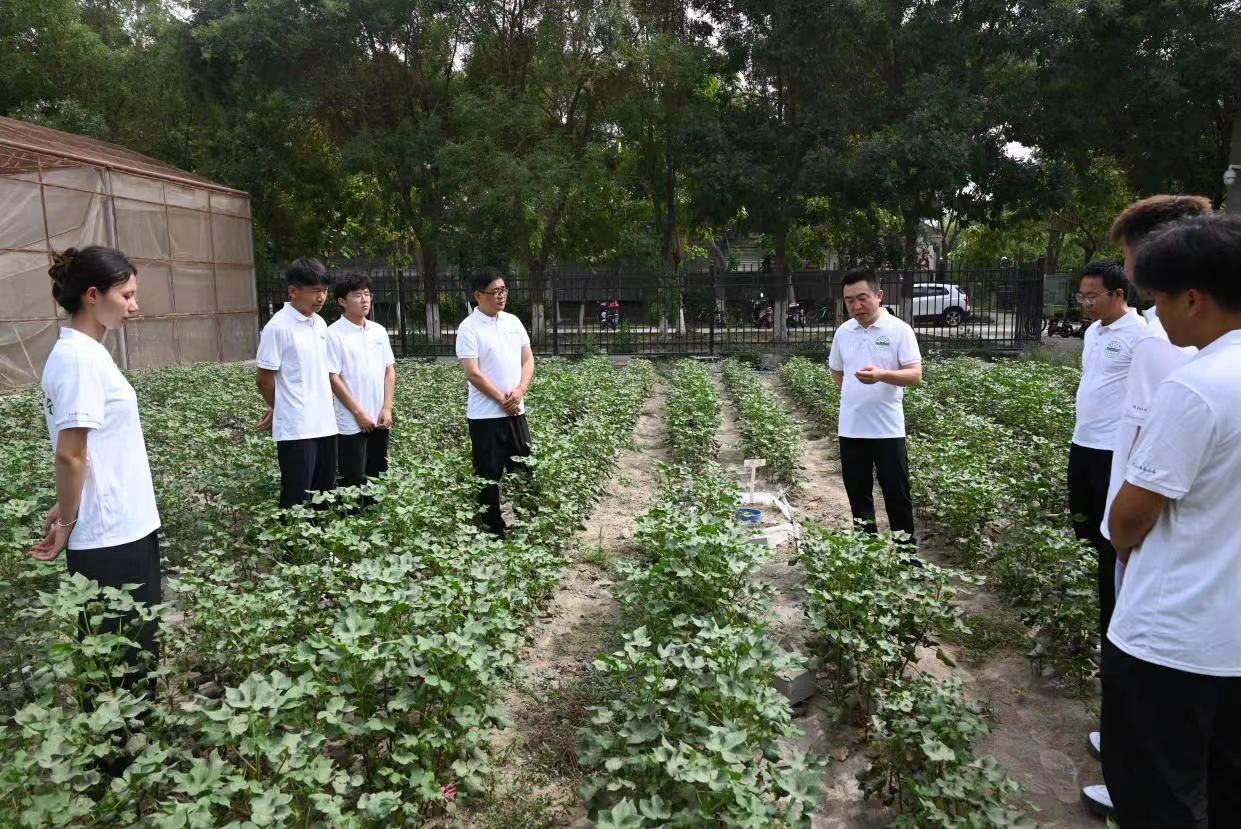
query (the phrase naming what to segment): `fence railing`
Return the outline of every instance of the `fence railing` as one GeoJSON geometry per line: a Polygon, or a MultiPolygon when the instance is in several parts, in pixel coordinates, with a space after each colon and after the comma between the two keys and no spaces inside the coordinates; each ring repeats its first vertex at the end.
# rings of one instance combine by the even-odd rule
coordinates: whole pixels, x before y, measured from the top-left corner
{"type": "MultiPolygon", "coordinates": [[[[783,275],[747,271],[690,273],[670,275],[619,270],[586,272],[555,270],[538,280],[527,275],[505,277],[510,290],[506,310],[524,321],[537,353],[569,355],[591,353],[711,355],[763,351],[795,353],[819,352],[828,345],[836,328],[849,320],[842,301],[841,271],[806,270],[783,275]]],[[[961,271],[879,271],[884,307],[913,325],[923,349],[982,354],[1011,354],[1038,342],[1048,307],[1042,274],[1032,267],[961,271]]],[[[429,281],[415,270],[356,264],[334,268],[334,273],[365,272],[372,283],[373,318],[387,328],[399,356],[449,356],[454,354],[456,327],[472,309],[472,296],[463,278],[451,271],[429,281]]],[[[287,294],[282,279],[259,284],[260,315],[264,321],[281,306],[287,294]]],[[[331,299],[323,312],[330,322],[340,313],[331,299]]]]}

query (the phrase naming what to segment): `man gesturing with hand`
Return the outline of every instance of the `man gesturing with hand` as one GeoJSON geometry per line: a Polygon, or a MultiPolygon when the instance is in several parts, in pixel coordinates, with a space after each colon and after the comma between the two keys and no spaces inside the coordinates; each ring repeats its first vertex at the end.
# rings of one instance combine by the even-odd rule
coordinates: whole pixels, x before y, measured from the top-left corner
{"type": "Polygon", "coordinates": [[[873,486],[876,471],[887,510],[891,531],[905,532],[913,542],[914,526],[903,408],[903,387],[919,385],[922,378],[921,354],[912,328],[882,308],[883,293],[873,272],[860,268],[847,271],[842,280],[843,297],[851,318],[834,333],[828,362],[841,396],[838,433],[842,474],[854,521],[862,521],[867,532],[876,532],[873,486]]]}
{"type": "Polygon", "coordinates": [[[534,374],[534,359],[526,329],[517,317],[505,312],[508,291],[504,278],[492,270],[483,270],[469,277],[477,308],[457,327],[456,354],[461,361],[468,381],[468,404],[467,413],[475,474],[491,482],[480,491],[479,501],[483,508],[482,524],[491,533],[503,537],[508,529],[501,514],[499,482],[505,472],[520,467],[519,459],[530,454],[530,433],[523,400],[534,374]]]}

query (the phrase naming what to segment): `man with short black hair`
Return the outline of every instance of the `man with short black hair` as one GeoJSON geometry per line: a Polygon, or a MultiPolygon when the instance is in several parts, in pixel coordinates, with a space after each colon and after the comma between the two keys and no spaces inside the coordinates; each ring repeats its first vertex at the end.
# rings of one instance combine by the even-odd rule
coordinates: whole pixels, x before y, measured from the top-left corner
{"type": "Polygon", "coordinates": [[[477,307],[457,328],[456,355],[461,360],[468,382],[468,404],[467,413],[475,474],[493,483],[483,487],[478,500],[483,507],[482,524],[493,534],[503,538],[508,529],[502,516],[498,483],[505,473],[521,466],[514,458],[528,457],[530,450],[530,433],[523,400],[534,374],[534,359],[528,335],[520,319],[505,312],[508,290],[504,277],[492,269],[473,273],[469,280],[477,307]]]}
{"type": "Polygon", "coordinates": [[[358,486],[387,471],[389,442],[396,377],[395,360],[387,330],[383,326],[368,318],[372,304],[371,281],[364,275],[348,274],[335,283],[334,295],[343,315],[328,328],[328,364],[332,389],[335,395],[335,416],[339,434],[338,443],[339,484],[343,486],[358,486]]]}
{"type": "Polygon", "coordinates": [[[318,313],[326,302],[330,281],[326,268],[316,259],[300,258],[291,264],[286,274],[289,300],[264,326],[256,356],[257,370],[256,383],[268,408],[260,422],[260,428],[271,428],[276,445],[281,475],[280,507],[285,508],[304,503],[311,491],[326,491],[334,488],[336,475],[336,443],[337,427],[334,416],[327,358],[327,325],[318,313]]]}
{"type": "MultiPolygon", "coordinates": [[[[1180,349],[1170,343],[1155,310],[1152,306],[1144,314],[1147,324],[1133,347],[1131,363],[1124,384],[1125,391],[1113,442],[1111,467],[1101,533],[1110,543],[1109,518],[1111,506],[1124,480],[1131,455],[1140,440],[1154,394],[1160,383],[1187,362],[1195,349],[1180,349]]],[[[1168,223],[1184,217],[1211,213],[1210,201],[1202,197],[1183,195],[1156,195],[1136,201],[1118,215],[1109,231],[1110,239],[1122,247],[1126,277],[1132,285],[1137,249],[1149,234],[1168,223]]],[[[1102,816],[1112,812],[1112,802],[1105,785],[1090,785],[1083,788],[1082,795],[1091,810],[1102,816]]],[[[1088,734],[1088,748],[1097,758],[1102,755],[1102,738],[1099,730],[1088,734]]],[[[1113,595],[1120,590],[1124,566],[1118,558],[1113,581],[1113,595]]]]}
{"type": "Polygon", "coordinates": [[[912,327],[882,308],[883,292],[874,273],[857,267],[845,273],[842,282],[843,298],[851,319],[836,330],[831,345],[828,363],[841,396],[838,430],[842,475],[854,520],[862,522],[867,533],[877,532],[873,494],[875,472],[884,498],[891,531],[906,533],[914,542],[914,517],[910,488],[902,389],[920,384],[922,376],[921,356],[912,327]]]}
{"type": "Polygon", "coordinates": [[[1200,349],[1188,362],[1161,383],[1110,514],[1109,529],[1119,558],[1128,563],[1102,656],[1104,771],[1121,827],[1241,827],[1241,628],[1236,615],[1241,596],[1241,490],[1236,479],[1241,463],[1241,217],[1201,215],[1178,221],[1152,235],[1137,249],[1133,277],[1138,287],[1153,294],[1160,319],[1173,345],[1200,349]]]}
{"type": "Polygon", "coordinates": [[[1109,260],[1095,260],[1082,270],[1077,299],[1085,314],[1094,320],[1085,333],[1082,360],[1082,372],[1076,396],[1076,422],[1070,448],[1068,472],[1069,505],[1076,537],[1089,542],[1096,551],[1098,562],[1097,580],[1100,637],[1105,635],[1115,601],[1115,551],[1101,530],[1111,471],[1113,445],[1134,346],[1146,327],[1145,319],[1127,304],[1128,282],[1122,264],[1109,260]]]}

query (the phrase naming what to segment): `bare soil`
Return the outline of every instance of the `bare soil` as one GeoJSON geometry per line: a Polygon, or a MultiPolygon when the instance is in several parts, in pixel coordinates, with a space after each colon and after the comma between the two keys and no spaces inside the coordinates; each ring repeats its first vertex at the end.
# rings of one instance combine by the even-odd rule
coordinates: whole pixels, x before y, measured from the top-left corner
{"type": "Polygon", "coordinates": [[[610,593],[614,561],[631,555],[638,519],[648,510],[657,491],[656,462],[668,460],[667,433],[663,418],[668,388],[659,380],[636,422],[632,446],[621,454],[605,494],[583,528],[577,532],[573,558],[559,588],[533,632],[530,643],[520,655],[521,668],[504,702],[513,724],[498,735],[495,742],[500,760],[494,793],[464,822],[471,826],[551,826],[586,825],[586,811],[575,792],[581,781],[576,758],[577,730],[585,721],[587,711],[608,690],[592,686],[588,667],[596,656],[618,644],[623,627],[619,607],[610,593]]]}
{"type": "MultiPolygon", "coordinates": [[[[983,702],[990,712],[991,734],[976,747],[979,754],[994,756],[1019,784],[1035,818],[1045,827],[1102,827],[1080,804],[1080,787],[1101,781],[1101,771],[1086,749],[1086,734],[1097,727],[1097,694],[1084,699],[1039,674],[1014,642],[1003,642],[981,653],[960,644],[943,643],[939,646],[958,664],[950,668],[928,651],[919,662],[916,669],[941,677],[956,675],[971,698],[983,702]]],[[[797,722],[807,733],[804,744],[839,761],[829,765],[829,794],[816,827],[866,827],[886,825],[881,811],[861,801],[854,775],[867,766],[858,730],[835,723],[826,700],[816,695],[802,705],[797,722]]],[[[836,441],[812,422],[772,377],[768,382],[802,428],[803,469],[798,481],[800,495],[794,503],[808,518],[830,526],[849,526],[849,507],[840,476],[836,441]]],[[[957,599],[977,625],[1008,632],[1022,627],[1010,609],[985,587],[964,586],[957,599]]],[[[952,565],[951,558],[942,549],[923,543],[921,554],[934,563],[952,565]]],[[[875,495],[880,527],[887,521],[877,486],[875,495]]]]}

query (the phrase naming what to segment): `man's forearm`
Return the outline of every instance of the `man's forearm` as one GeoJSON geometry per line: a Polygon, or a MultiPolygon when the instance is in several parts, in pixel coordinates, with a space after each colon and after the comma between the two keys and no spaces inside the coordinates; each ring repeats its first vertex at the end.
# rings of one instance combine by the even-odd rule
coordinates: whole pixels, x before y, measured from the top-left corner
{"type": "Polygon", "coordinates": [[[505,395],[494,386],[480,370],[467,371],[467,380],[482,393],[497,402],[503,402],[505,395]]]}
{"type": "Polygon", "coordinates": [[[393,408],[394,400],[396,374],[394,366],[388,366],[385,372],[384,383],[384,397],[383,408],[389,411],[393,408]]]}
{"type": "Polygon", "coordinates": [[[528,390],[534,374],[534,361],[532,357],[522,362],[522,370],[520,384],[521,389],[528,390]]]}
{"type": "Polygon", "coordinates": [[[262,369],[256,376],[256,385],[260,393],[268,408],[274,408],[275,394],[275,377],[274,373],[265,373],[262,369]]]}
{"type": "Polygon", "coordinates": [[[886,371],[882,381],[895,386],[904,387],[913,387],[919,385],[922,379],[922,370],[920,365],[910,367],[886,371]]]}
{"type": "Polygon", "coordinates": [[[1122,560],[1127,559],[1127,552],[1140,545],[1155,525],[1167,499],[1163,496],[1132,484],[1126,481],[1121,487],[1112,506],[1109,521],[1109,532],[1112,543],[1122,560]]]}
{"type": "Polygon", "coordinates": [[[834,382],[838,389],[842,389],[844,378],[844,372],[832,369],[831,372],[834,382]]]}
{"type": "Polygon", "coordinates": [[[359,406],[340,374],[329,374],[330,384],[334,395],[349,412],[357,416],[360,410],[359,406]]]}

